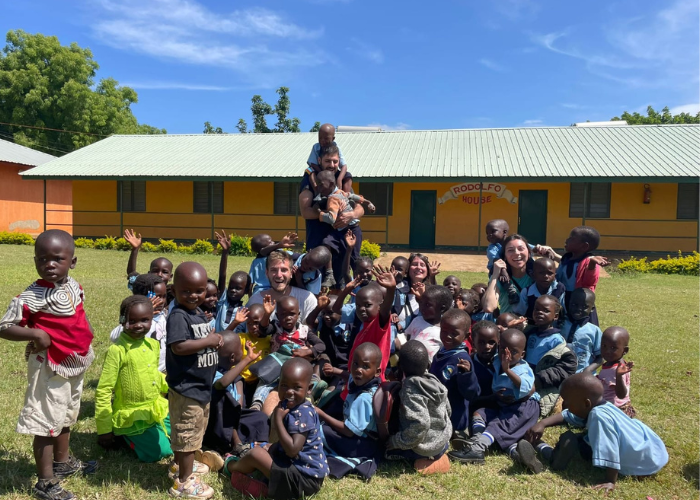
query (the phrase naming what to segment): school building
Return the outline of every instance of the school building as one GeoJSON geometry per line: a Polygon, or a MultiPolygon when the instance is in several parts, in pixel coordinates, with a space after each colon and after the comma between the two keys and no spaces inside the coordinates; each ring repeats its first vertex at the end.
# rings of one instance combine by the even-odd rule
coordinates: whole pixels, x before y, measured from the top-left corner
{"type": "MultiPolygon", "coordinates": [[[[336,139],[352,172],[354,189],[376,204],[376,214],[364,216],[361,223],[366,239],[398,248],[483,250],[486,245],[484,226],[489,219],[502,218],[531,241],[561,248],[571,228],[583,224],[595,226],[602,235],[601,251],[686,252],[698,249],[698,176],[700,172],[700,125],[620,126],[608,126],[338,133],[336,139]]],[[[214,230],[222,228],[246,236],[268,231],[275,239],[292,230],[304,238],[304,220],[298,214],[298,186],[311,148],[317,139],[316,133],[276,134],[113,136],[22,173],[23,178],[39,182],[72,182],[72,209],[69,213],[48,203],[44,205],[45,226],[67,228],[76,236],[120,235],[124,228],[133,228],[148,239],[165,238],[188,240],[213,237],[214,230]]]]}
{"type": "Polygon", "coordinates": [[[55,159],[55,157],[5,140],[0,139],[0,231],[21,232],[36,236],[44,230],[44,214],[46,209],[57,211],[53,221],[64,226],[70,231],[72,182],[63,180],[23,180],[19,174],[29,169],[55,159]]]}

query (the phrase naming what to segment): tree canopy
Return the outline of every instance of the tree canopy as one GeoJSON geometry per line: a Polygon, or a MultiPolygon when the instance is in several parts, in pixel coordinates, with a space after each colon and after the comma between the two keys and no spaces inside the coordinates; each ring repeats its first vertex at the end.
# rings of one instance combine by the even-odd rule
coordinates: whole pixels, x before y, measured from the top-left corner
{"type": "MultiPolygon", "coordinates": [[[[275,91],[279,95],[278,100],[274,107],[263,100],[260,95],[254,95],[251,100],[251,112],[253,120],[253,130],[250,132],[259,133],[273,133],[300,132],[300,122],[299,118],[288,118],[290,111],[291,103],[288,95],[289,91],[289,87],[280,87],[275,91]],[[267,123],[267,116],[276,114],[277,118],[274,128],[270,128],[267,123]]],[[[247,123],[244,118],[240,118],[236,126],[239,133],[245,133],[249,132],[247,123]]],[[[311,132],[317,131],[320,126],[320,122],[316,122],[311,132]]]]}
{"type": "Polygon", "coordinates": [[[0,123],[0,138],[10,138],[20,144],[57,155],[72,151],[113,134],[163,134],[166,130],[139,123],[131,111],[131,105],[139,101],[135,89],[119,85],[114,78],[104,78],[95,83],[95,75],[99,67],[90,49],[83,49],[73,42],[68,46],[62,46],[57,37],[26,33],[20,29],[7,32],[5,47],[0,54],[0,123]]]}
{"type": "Polygon", "coordinates": [[[631,113],[626,111],[619,117],[613,117],[610,121],[617,121],[624,120],[630,125],[666,124],[696,124],[700,123],[700,112],[693,116],[689,113],[681,113],[676,115],[672,115],[668,107],[664,107],[661,113],[654,110],[652,106],[647,106],[647,117],[637,112],[631,113]]]}

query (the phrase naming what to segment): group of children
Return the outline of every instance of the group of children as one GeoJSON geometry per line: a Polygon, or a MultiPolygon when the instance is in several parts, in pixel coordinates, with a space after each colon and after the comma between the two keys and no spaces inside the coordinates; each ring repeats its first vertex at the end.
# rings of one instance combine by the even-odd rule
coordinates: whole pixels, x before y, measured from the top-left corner
{"type": "MultiPolygon", "coordinates": [[[[170,495],[183,498],[210,498],[215,491],[200,478],[212,470],[228,474],[233,488],[255,497],[300,498],[318,492],[327,476],[338,478],[352,472],[369,480],[382,460],[408,460],[422,474],[447,472],[451,461],[480,464],[494,444],[532,472],[564,469],[577,451],[608,472],[600,488],[613,489],[618,474],[645,476],[657,473],[669,459],[662,440],[636,417],[630,399],[629,333],[619,325],[600,330],[595,312],[596,267],[605,260],[592,255],[600,238],[592,227],[574,228],[562,257],[544,245],[529,249],[543,256],[527,264],[533,284],[521,289],[509,312],[484,311],[485,295],[492,281],[512,282],[507,273],[495,272],[508,230],[504,220],[488,224],[490,282],[464,287],[457,276],[446,276],[442,286],[433,284],[440,267],[419,255],[395,258],[389,269],[358,258],[338,294],[328,294],[325,282],[331,259],[323,249],[292,255],[296,235],[290,233],[277,243],[262,233],[251,242],[257,254],[248,272],[238,270],[227,278],[229,237],[216,233],[222,249],[218,282],[212,281],[198,262],[183,262],[174,269],[168,258],[153,259],[146,274],[135,273],[140,238],[128,230],[124,236],[134,247],[128,265],[130,295],[119,306],[119,324],[113,331],[94,399],[98,443],[107,449],[125,447],[146,463],[169,458],[170,495]],[[583,435],[567,431],[553,447],[541,440],[545,427],[565,424],[588,429],[583,435]],[[411,284],[408,273],[415,260],[425,272],[411,284]],[[398,412],[381,413],[382,403],[393,396],[398,412]],[[270,293],[280,280],[292,282],[283,294],[270,293]],[[263,297],[245,305],[245,295],[263,297]]],[[[28,389],[16,431],[33,435],[38,479],[33,491],[41,499],[73,499],[60,480],[73,474],[94,472],[98,464],[78,460],[69,453],[70,428],[77,420],[84,373],[95,357],[91,347],[94,333],[84,311],[82,287],[68,275],[76,265],[73,238],[61,230],[47,230],[35,240],[35,265],[40,278],[12,301],[0,324],[0,338],[28,342],[28,389]]],[[[356,240],[350,230],[345,239],[350,249],[356,240]]]]}

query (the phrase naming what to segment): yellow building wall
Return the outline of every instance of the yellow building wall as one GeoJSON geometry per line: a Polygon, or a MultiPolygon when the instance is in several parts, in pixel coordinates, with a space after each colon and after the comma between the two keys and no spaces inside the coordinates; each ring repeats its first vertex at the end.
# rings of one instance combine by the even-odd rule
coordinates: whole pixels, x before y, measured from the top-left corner
{"type": "MultiPolygon", "coordinates": [[[[162,181],[146,183],[146,212],[120,213],[116,211],[116,181],[73,181],[73,219],[76,236],[119,235],[122,228],[133,228],[145,238],[191,239],[212,237],[212,214],[192,214],[193,192],[192,182],[162,181]]],[[[652,198],[650,205],[642,203],[644,188],[640,183],[612,183],[610,219],[587,219],[586,224],[597,228],[602,237],[600,250],[686,252],[697,249],[698,221],[676,220],[677,184],[651,184],[652,198]]],[[[479,220],[479,191],[466,193],[438,204],[436,210],[435,242],[437,247],[472,249],[487,247],[484,226],[490,219],[503,218],[509,222],[512,234],[518,230],[518,205],[489,191],[486,181],[479,220]]],[[[288,232],[297,231],[302,242],[305,237],[305,223],[303,218],[290,215],[274,215],[273,182],[224,182],[224,213],[213,215],[213,228],[250,236],[265,232],[278,239],[288,232]]],[[[365,239],[382,244],[405,246],[409,245],[411,213],[411,192],[421,190],[435,191],[438,200],[460,182],[426,183],[395,183],[393,187],[393,215],[388,217],[366,215],[361,222],[365,239]]],[[[546,241],[540,242],[561,249],[572,227],[583,224],[581,218],[569,218],[569,199],[570,187],[568,183],[507,183],[500,183],[519,199],[521,190],[544,190],[548,191],[546,241]]],[[[354,182],[355,191],[362,194],[362,182],[354,182]]]]}

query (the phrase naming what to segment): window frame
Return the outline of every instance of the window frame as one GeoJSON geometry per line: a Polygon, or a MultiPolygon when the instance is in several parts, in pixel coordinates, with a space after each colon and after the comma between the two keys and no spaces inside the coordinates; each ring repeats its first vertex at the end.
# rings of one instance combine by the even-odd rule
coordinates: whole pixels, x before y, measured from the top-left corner
{"type": "Polygon", "coordinates": [[[201,214],[224,214],[224,181],[193,181],[192,184],[193,195],[192,208],[192,213],[201,214]],[[198,187],[201,187],[202,185],[206,185],[206,191],[205,200],[199,200],[198,187]],[[196,205],[198,201],[202,204],[206,204],[206,211],[196,205]],[[220,195],[217,197],[217,191],[220,190],[220,195]]]}
{"type": "Polygon", "coordinates": [[[612,183],[608,182],[595,182],[578,183],[570,182],[569,212],[569,218],[588,219],[610,219],[612,183]],[[600,187],[607,186],[607,198],[603,204],[605,208],[605,215],[591,214],[591,203],[594,187],[600,187]],[[583,199],[578,202],[579,193],[574,193],[574,189],[583,187],[581,195],[583,199]],[[581,207],[580,212],[574,212],[574,199],[581,207]],[[586,192],[589,194],[586,200],[586,192]]]}
{"type": "Polygon", "coordinates": [[[134,213],[146,212],[146,201],[147,196],[146,181],[125,180],[127,181],[118,181],[117,186],[117,211],[121,212],[134,213]],[[142,186],[142,199],[136,199],[138,189],[135,189],[135,185],[142,186]],[[124,198],[124,187],[128,182],[129,186],[128,200],[124,198]]]}
{"type": "Polygon", "coordinates": [[[685,221],[698,220],[700,216],[699,185],[694,183],[678,183],[677,188],[676,219],[685,221]],[[688,200],[696,206],[690,208],[681,206],[681,202],[687,200],[688,200]],[[692,189],[692,193],[681,193],[682,186],[685,189],[692,189]],[[688,213],[693,212],[692,216],[686,216],[680,212],[688,210],[688,213]]]}
{"type": "Polygon", "coordinates": [[[273,215],[290,216],[297,216],[299,211],[298,207],[299,199],[299,184],[296,180],[289,182],[273,182],[273,215]],[[283,198],[286,198],[287,207],[282,208],[281,206],[283,198]],[[285,194],[279,191],[283,189],[287,190],[285,194]]]}
{"type": "Polygon", "coordinates": [[[386,217],[393,216],[393,182],[363,182],[361,178],[356,180],[360,185],[359,194],[365,196],[367,192],[367,188],[370,187],[371,193],[367,195],[367,198],[374,204],[377,209],[375,213],[371,214],[365,209],[365,216],[377,216],[386,217]],[[384,196],[373,196],[378,194],[378,188],[386,188],[385,192],[380,194],[384,196]],[[386,203],[386,210],[380,210],[386,203]]]}

